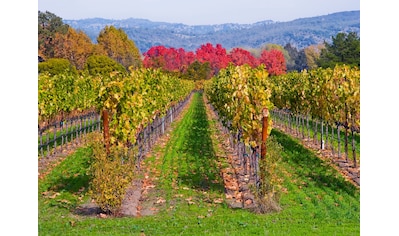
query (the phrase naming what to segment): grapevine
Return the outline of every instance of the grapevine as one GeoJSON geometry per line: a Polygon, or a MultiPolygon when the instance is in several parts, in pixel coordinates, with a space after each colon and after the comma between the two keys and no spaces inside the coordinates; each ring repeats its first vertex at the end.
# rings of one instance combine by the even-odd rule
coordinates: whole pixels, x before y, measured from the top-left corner
{"type": "Polygon", "coordinates": [[[81,112],[92,109],[96,109],[99,113],[103,110],[107,110],[110,114],[110,127],[111,143],[124,143],[129,142],[134,143],[136,138],[135,135],[158,115],[164,115],[169,108],[186,97],[194,88],[194,82],[182,80],[174,76],[164,73],[159,70],[148,69],[131,70],[130,75],[114,73],[109,76],[98,76],[82,75],[78,76],[63,74],[52,76],[45,74],[39,74],[38,93],[38,117],[40,123],[47,122],[57,118],[61,119],[66,116],[72,113],[81,112]]]}
{"type": "MultiPolygon", "coordinates": [[[[225,69],[222,69],[216,77],[206,84],[206,92],[208,99],[219,113],[224,124],[230,126],[231,132],[242,132],[243,140],[245,144],[255,147],[259,145],[259,140],[262,128],[261,120],[263,116],[263,108],[272,109],[273,105],[270,101],[271,92],[270,84],[268,79],[268,72],[261,66],[252,69],[249,65],[235,66],[231,65],[225,69]]],[[[271,130],[271,120],[269,120],[269,126],[268,135],[271,130]]]]}

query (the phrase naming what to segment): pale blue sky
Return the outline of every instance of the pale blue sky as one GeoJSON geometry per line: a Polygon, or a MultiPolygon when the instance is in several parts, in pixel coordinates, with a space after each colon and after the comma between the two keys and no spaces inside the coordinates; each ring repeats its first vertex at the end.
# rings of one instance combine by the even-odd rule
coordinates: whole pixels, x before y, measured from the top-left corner
{"type": "Polygon", "coordinates": [[[360,0],[197,0],[195,1],[185,0],[79,0],[38,0],[38,9],[41,11],[49,11],[64,19],[80,19],[98,17],[112,19],[141,18],[150,20],[193,25],[210,24],[233,23],[253,23],[264,20],[283,21],[288,21],[300,18],[307,17],[318,16],[343,11],[360,10],[360,0]]]}

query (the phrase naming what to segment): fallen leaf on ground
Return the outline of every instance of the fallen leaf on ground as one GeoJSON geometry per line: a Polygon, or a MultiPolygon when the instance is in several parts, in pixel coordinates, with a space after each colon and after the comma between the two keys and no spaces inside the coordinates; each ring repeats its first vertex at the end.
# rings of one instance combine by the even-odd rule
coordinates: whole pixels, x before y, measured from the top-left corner
{"type": "Polygon", "coordinates": [[[166,202],[166,200],[162,198],[157,198],[159,199],[155,202],[158,204],[161,204],[166,202]]]}
{"type": "Polygon", "coordinates": [[[219,204],[223,202],[223,199],[219,198],[218,199],[214,199],[213,201],[214,203],[218,203],[219,204]]]}

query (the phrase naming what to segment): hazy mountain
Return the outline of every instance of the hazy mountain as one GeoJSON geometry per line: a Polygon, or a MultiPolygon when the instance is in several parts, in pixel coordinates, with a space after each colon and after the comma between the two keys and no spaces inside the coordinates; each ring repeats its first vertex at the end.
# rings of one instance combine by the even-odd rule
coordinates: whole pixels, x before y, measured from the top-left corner
{"type": "Polygon", "coordinates": [[[65,23],[76,29],[82,30],[95,42],[100,31],[107,25],[113,25],[118,28],[122,28],[135,43],[142,53],[147,51],[151,47],[157,45],[163,45],[167,47],[183,48],[192,52],[205,43],[220,44],[228,50],[235,47],[254,48],[258,48],[262,45],[268,43],[278,44],[283,46],[289,43],[298,49],[301,49],[310,45],[320,43],[324,41],[331,42],[331,37],[340,32],[357,32],[360,36],[360,11],[350,11],[348,12],[342,12],[316,17],[302,18],[287,22],[276,22],[269,20],[259,22],[251,24],[235,24],[231,23],[212,25],[188,25],[176,23],[154,22],[148,20],[131,18],[123,20],[115,20],[96,18],[77,20],[64,20],[65,23]]]}

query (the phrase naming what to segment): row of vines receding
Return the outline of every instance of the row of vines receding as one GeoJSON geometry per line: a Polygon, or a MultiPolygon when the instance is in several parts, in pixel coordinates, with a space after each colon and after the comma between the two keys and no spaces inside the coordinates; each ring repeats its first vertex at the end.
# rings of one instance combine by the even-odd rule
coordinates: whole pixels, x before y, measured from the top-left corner
{"type": "MultiPolygon", "coordinates": [[[[88,138],[93,151],[93,161],[91,171],[93,180],[91,186],[92,196],[103,210],[113,213],[117,212],[127,186],[133,178],[132,174],[137,165],[137,152],[142,156],[143,150],[148,150],[148,144],[154,142],[155,133],[164,133],[166,127],[181,108],[196,85],[191,81],[184,80],[156,69],[131,69],[129,73],[112,73],[108,76],[79,75],[68,73],[64,73],[52,76],[45,73],[39,73],[39,102],[38,106],[39,134],[53,132],[52,124],[61,124],[65,126],[67,120],[92,110],[101,116],[101,123],[102,129],[92,129],[97,131],[102,130],[104,135],[100,138],[94,134],[88,138]]],[[[67,138],[69,133],[60,135],[65,135],[67,138]]]]}
{"type": "MultiPolygon", "coordinates": [[[[262,66],[255,68],[246,65],[240,66],[231,65],[219,71],[218,75],[205,83],[205,91],[208,99],[219,115],[220,119],[234,137],[238,137],[237,142],[241,142],[252,150],[257,156],[261,155],[258,149],[262,146],[262,132],[264,116],[263,111],[271,111],[277,108],[290,114],[310,118],[314,123],[321,121],[322,126],[330,127],[336,125],[345,129],[345,150],[348,154],[348,131],[354,138],[354,133],[360,134],[360,68],[343,65],[338,65],[333,69],[325,69],[321,68],[309,71],[293,72],[277,76],[270,76],[266,69],[262,66]]],[[[258,188],[258,193],[262,192],[264,199],[268,196],[274,196],[274,200],[278,201],[278,187],[281,183],[269,172],[273,171],[272,166],[276,163],[263,164],[264,156],[255,157],[255,163],[254,174],[255,184],[258,188]],[[262,186],[274,186],[267,188],[269,192],[262,190],[262,186]],[[258,173],[264,176],[266,172],[269,177],[265,180],[258,173]]],[[[273,121],[269,118],[267,126],[267,136],[273,127],[273,121]]],[[[322,145],[324,144],[323,127],[321,134],[322,145]]],[[[354,150],[354,165],[356,168],[356,154],[354,150]]],[[[247,161],[243,155],[243,162],[247,161]]],[[[266,152],[266,158],[273,159],[268,157],[266,152]]],[[[278,157],[273,160],[278,161],[278,157]]],[[[273,118],[276,117],[273,112],[273,118]]]]}

